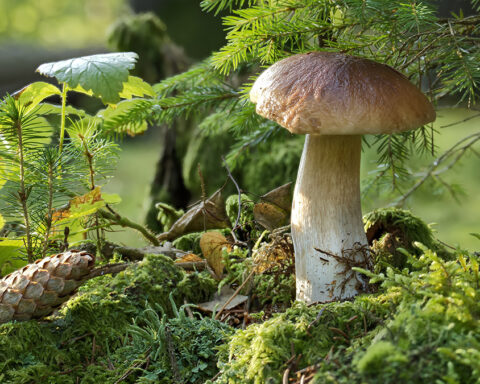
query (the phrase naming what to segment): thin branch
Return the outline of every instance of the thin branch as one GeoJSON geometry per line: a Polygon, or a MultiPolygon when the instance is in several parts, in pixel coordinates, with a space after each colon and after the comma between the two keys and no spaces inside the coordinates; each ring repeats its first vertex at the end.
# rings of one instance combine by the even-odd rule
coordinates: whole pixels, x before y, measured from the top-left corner
{"type": "Polygon", "coordinates": [[[126,227],[134,229],[141,233],[149,242],[156,246],[160,246],[160,242],[150,230],[145,227],[126,218],[121,216],[116,212],[107,204],[107,210],[102,209],[98,211],[99,216],[110,221],[112,224],[121,226],[122,227],[126,227]]]}
{"type": "Polygon", "coordinates": [[[435,160],[434,160],[429,168],[420,180],[419,180],[395,202],[392,205],[399,207],[403,206],[406,200],[422,185],[431,177],[436,176],[453,167],[465,153],[469,149],[478,141],[480,140],[480,131],[463,138],[446,151],[435,160]],[[441,172],[437,170],[443,162],[455,153],[458,153],[454,160],[447,167],[443,168],[441,172]],[[462,144],[466,142],[463,146],[462,144]]]}

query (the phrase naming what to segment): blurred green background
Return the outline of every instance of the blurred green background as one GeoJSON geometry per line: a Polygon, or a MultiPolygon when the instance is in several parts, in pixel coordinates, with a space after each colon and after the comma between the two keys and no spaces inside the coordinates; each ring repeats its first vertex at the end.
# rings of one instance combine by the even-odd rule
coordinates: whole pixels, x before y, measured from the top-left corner
{"type": "MultiPolygon", "coordinates": [[[[41,0],[0,0],[0,90],[3,94],[14,91],[39,78],[34,72],[40,63],[107,51],[106,39],[108,30],[117,19],[138,12],[155,11],[166,24],[168,33],[174,42],[184,48],[186,54],[193,62],[207,56],[211,51],[219,48],[224,41],[220,18],[201,12],[198,0],[41,0]]],[[[432,195],[428,184],[424,185],[407,205],[428,223],[434,223],[440,239],[450,244],[472,249],[480,249],[480,242],[468,233],[480,231],[480,158],[468,154],[444,179],[460,185],[464,193],[457,202],[447,194],[440,196],[432,195]]],[[[117,210],[134,220],[143,221],[150,182],[155,170],[155,165],[162,147],[161,136],[158,129],[151,129],[145,136],[132,139],[125,139],[122,143],[123,151],[116,173],[104,190],[120,194],[123,200],[117,210]]],[[[436,137],[437,155],[447,149],[462,137],[479,130],[480,118],[473,118],[464,123],[446,128],[441,127],[477,114],[471,110],[445,107],[437,111],[438,117],[435,126],[439,133],[436,137]]],[[[115,241],[130,245],[140,245],[144,242],[132,231],[111,234],[111,238],[115,241]]],[[[362,170],[363,176],[375,168],[375,154],[373,149],[364,148],[362,170]]],[[[466,5],[463,1],[452,2],[446,0],[438,2],[440,11],[444,17],[466,5]]],[[[364,202],[364,212],[385,205],[384,201],[372,199],[364,202]]],[[[411,161],[426,165],[432,158],[420,157],[411,161]]],[[[260,194],[267,191],[251,191],[260,194]]]]}

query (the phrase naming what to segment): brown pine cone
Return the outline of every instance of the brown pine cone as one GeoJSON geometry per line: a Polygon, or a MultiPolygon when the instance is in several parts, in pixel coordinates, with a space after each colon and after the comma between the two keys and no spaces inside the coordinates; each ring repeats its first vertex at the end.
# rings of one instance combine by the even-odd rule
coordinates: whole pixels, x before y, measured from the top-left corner
{"type": "Polygon", "coordinates": [[[11,273],[0,280],[0,324],[14,320],[27,320],[45,316],[53,312],[55,308],[67,300],[84,281],[86,277],[93,269],[96,257],[84,251],[71,250],[63,253],[41,259],[18,270],[11,273]]]}

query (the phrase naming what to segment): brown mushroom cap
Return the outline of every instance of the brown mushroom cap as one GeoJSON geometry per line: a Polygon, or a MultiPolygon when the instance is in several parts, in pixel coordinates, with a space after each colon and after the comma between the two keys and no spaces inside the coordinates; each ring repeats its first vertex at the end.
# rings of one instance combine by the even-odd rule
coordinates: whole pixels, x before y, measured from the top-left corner
{"type": "Polygon", "coordinates": [[[291,56],[276,63],[262,73],[255,82],[250,93],[250,100],[257,104],[256,109],[258,114],[276,122],[296,134],[343,135],[393,133],[414,129],[436,119],[434,108],[425,95],[403,75],[390,67],[370,60],[333,52],[312,52],[291,56]]]}

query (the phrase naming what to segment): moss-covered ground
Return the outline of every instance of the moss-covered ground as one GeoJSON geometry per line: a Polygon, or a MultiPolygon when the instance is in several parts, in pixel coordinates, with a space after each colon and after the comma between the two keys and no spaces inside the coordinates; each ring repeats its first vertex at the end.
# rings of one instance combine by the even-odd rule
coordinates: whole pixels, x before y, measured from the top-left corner
{"type": "MultiPolygon", "coordinates": [[[[0,383],[207,383],[227,384],[300,383],[480,383],[480,254],[459,249],[445,249],[435,240],[428,226],[407,211],[381,210],[367,216],[367,233],[370,224],[378,226],[371,246],[376,252],[377,268],[373,271],[360,271],[370,277],[374,293],[363,294],[350,301],[307,306],[294,300],[294,279],[288,235],[266,236],[261,244],[257,243],[253,251],[236,247],[224,252],[225,275],[222,281],[214,281],[207,272],[186,273],[165,256],[150,255],[113,277],[108,275],[90,280],[57,313],[41,321],[14,322],[0,325],[0,383]],[[223,322],[215,320],[211,314],[200,312],[190,304],[207,301],[215,290],[226,284],[237,287],[250,276],[254,276],[241,292],[250,296],[247,322],[228,322],[229,316],[222,316],[223,322]],[[265,257],[273,266],[263,267],[261,255],[265,257]],[[392,243],[395,247],[396,257],[390,253],[392,243]]],[[[199,235],[194,233],[176,242],[180,246],[197,250],[199,235]]]]}

